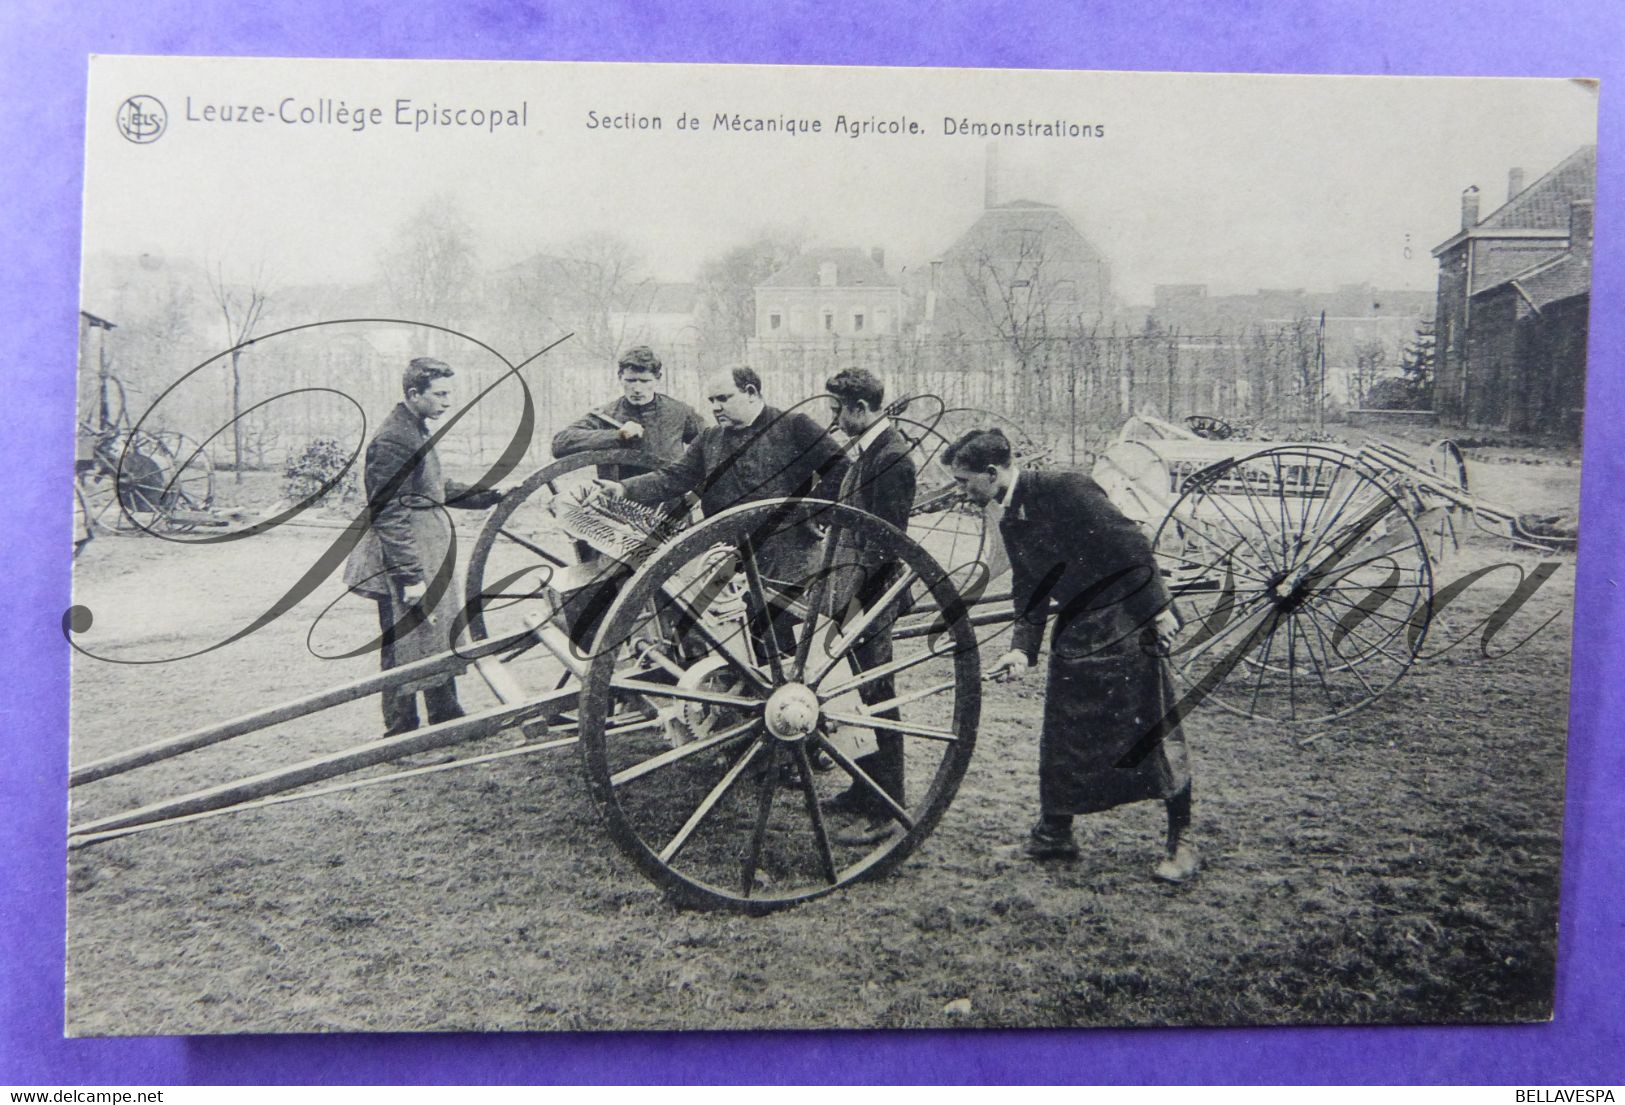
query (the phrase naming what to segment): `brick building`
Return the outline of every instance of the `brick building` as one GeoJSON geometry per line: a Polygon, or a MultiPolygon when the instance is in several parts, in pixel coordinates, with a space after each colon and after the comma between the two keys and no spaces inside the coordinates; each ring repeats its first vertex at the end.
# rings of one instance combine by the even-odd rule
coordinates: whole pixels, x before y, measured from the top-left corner
{"type": "Polygon", "coordinates": [[[1590,282],[1596,149],[1587,145],[1525,188],[1521,169],[1510,170],[1506,202],[1481,219],[1476,185],[1462,194],[1461,230],[1432,250],[1440,265],[1436,313],[1437,353],[1433,403],[1443,424],[1526,432],[1577,434],[1583,397],[1590,282]]]}

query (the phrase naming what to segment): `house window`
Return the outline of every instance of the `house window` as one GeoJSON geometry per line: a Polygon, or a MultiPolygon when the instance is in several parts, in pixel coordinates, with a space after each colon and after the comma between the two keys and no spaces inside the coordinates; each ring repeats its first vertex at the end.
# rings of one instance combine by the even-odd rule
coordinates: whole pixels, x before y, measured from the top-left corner
{"type": "Polygon", "coordinates": [[[834,315],[833,311],[826,310],[823,314],[823,322],[825,331],[834,331],[834,315]]]}
{"type": "Polygon", "coordinates": [[[876,333],[885,333],[889,332],[890,321],[888,308],[878,308],[875,314],[875,324],[874,328],[876,333]]]}
{"type": "Polygon", "coordinates": [[[863,331],[865,323],[865,316],[861,313],[854,313],[853,318],[853,332],[859,332],[863,331]]]}
{"type": "Polygon", "coordinates": [[[769,326],[770,330],[776,331],[781,328],[782,318],[780,314],[776,312],[769,315],[769,326]]]}

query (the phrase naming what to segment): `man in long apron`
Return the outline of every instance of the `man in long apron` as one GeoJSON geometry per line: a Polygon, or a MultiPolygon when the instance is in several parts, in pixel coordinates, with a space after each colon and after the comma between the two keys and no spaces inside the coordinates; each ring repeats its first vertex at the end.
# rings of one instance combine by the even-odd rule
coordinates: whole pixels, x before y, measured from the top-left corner
{"type": "Polygon", "coordinates": [[[1165,801],[1167,813],[1166,854],[1152,872],[1159,879],[1178,883],[1193,877],[1199,865],[1196,849],[1183,838],[1191,820],[1191,782],[1183,732],[1165,719],[1176,698],[1166,655],[1177,626],[1147,537],[1111,503],[1095,481],[1080,473],[1018,470],[1008,440],[997,429],[966,433],[944,455],[956,481],[975,502],[1003,504],[999,530],[1011,564],[1016,621],[1011,646],[992,666],[988,674],[999,682],[1020,679],[1035,665],[1053,602],[1059,607],[1051,647],[1039,757],[1041,816],[1024,845],[1024,854],[1034,860],[1073,859],[1080,853],[1072,833],[1072,817],[1151,798],[1165,801]]]}

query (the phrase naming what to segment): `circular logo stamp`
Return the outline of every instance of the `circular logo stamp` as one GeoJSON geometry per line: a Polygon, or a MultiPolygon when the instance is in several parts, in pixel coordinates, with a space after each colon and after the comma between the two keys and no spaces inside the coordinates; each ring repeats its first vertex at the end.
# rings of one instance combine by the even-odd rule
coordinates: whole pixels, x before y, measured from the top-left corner
{"type": "Polygon", "coordinates": [[[117,125],[120,133],[129,141],[140,144],[152,143],[163,134],[167,127],[167,111],[162,103],[153,96],[137,95],[128,98],[120,105],[117,116],[117,125]]]}

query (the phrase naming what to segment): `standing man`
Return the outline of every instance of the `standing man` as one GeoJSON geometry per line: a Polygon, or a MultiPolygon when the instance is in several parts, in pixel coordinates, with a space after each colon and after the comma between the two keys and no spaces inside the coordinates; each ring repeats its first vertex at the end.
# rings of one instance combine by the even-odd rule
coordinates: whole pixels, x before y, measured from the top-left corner
{"type": "MultiPolygon", "coordinates": [[[[703,430],[678,460],[652,472],[631,477],[623,483],[600,479],[599,486],[607,493],[648,504],[663,503],[691,491],[699,492],[703,514],[710,516],[741,504],[767,499],[800,496],[834,499],[849,464],[829,432],[803,412],[786,413],[764,403],[759,375],[751,368],[743,366],[717,372],[708,380],[706,392],[717,426],[703,430]]],[[[810,524],[800,524],[773,534],[756,549],[762,576],[791,585],[807,584],[816,572],[819,537],[810,524]]]]}
{"type": "MultiPolygon", "coordinates": [[[[906,532],[915,494],[917,471],[910,444],[883,414],[884,386],[870,371],[856,367],[843,370],[825,382],[837,428],[853,442],[847,449],[855,454],[840,488],[838,501],[862,510],[906,532]]],[[[846,528],[836,530],[836,549],[829,586],[830,612],[839,618],[854,601],[860,611],[891,585],[900,566],[881,549],[867,547],[861,534],[846,528]]],[[[839,836],[842,843],[873,844],[893,832],[897,823],[867,788],[855,783],[825,804],[830,811],[852,813],[866,820],[861,830],[839,836]]],[[[905,803],[903,738],[893,731],[878,730],[876,750],[857,759],[856,763],[901,806],[905,803]]],[[[868,629],[849,655],[858,673],[893,660],[891,630],[897,615],[897,602],[868,629]]],[[[895,697],[894,680],[888,676],[859,687],[859,698],[868,706],[895,697]]],[[[894,719],[900,716],[894,707],[877,716],[894,719]]]]}
{"type": "MultiPolygon", "coordinates": [[[[449,381],[454,371],[440,360],[423,356],[412,360],[402,376],[404,400],[392,410],[366,449],[364,474],[371,526],[347,559],[344,579],[347,587],[376,601],[382,638],[381,665],[383,671],[451,649],[455,598],[450,599],[454,562],[452,525],[445,508],[489,509],[502,498],[497,490],[474,491],[459,482],[444,479],[428,426],[452,407],[449,381]],[[422,605],[433,580],[439,601],[426,608],[422,605]],[[422,619],[413,624],[408,616],[420,610],[422,619]]],[[[452,674],[434,676],[382,693],[386,737],[418,728],[417,692],[422,691],[431,725],[463,716],[452,674]]]]}
{"type": "Polygon", "coordinates": [[[1000,502],[1005,508],[999,528],[1011,565],[1016,620],[1011,649],[996,661],[988,675],[1001,681],[1021,679],[1036,662],[1053,598],[1059,607],[1051,648],[1039,758],[1041,818],[1024,845],[1025,856],[1035,860],[1075,859],[1079,851],[1072,832],[1072,817],[1152,798],[1164,800],[1167,812],[1166,856],[1152,871],[1157,879],[1182,883],[1198,871],[1198,853],[1183,838],[1191,820],[1191,782],[1183,734],[1164,720],[1176,698],[1166,657],[1177,626],[1149,542],[1134,523],[1121,514],[1093,480],[1079,473],[1019,471],[1013,463],[1010,443],[998,430],[972,431],[954,443],[944,455],[956,482],[977,503],[1000,502]]]}
{"type": "MultiPolygon", "coordinates": [[[[655,390],[662,376],[662,362],[647,345],[629,349],[618,361],[618,375],[624,395],[611,404],[588,413],[556,434],[551,445],[556,459],[588,450],[619,448],[640,449],[666,461],[675,461],[705,427],[699,415],[686,404],[655,390]]],[[[613,480],[621,478],[620,466],[600,465],[598,476],[613,480]]]]}

